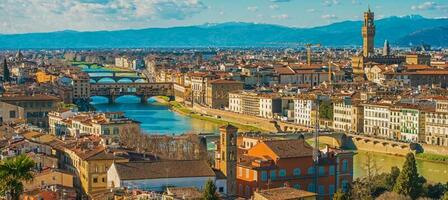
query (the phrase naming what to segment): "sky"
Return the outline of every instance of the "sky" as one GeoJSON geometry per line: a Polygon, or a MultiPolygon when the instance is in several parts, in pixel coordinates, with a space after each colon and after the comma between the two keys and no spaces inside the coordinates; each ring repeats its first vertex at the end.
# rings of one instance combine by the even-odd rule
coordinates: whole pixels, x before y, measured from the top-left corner
{"type": "Polygon", "coordinates": [[[392,16],[419,15],[429,18],[448,18],[448,0],[434,0],[430,1],[420,0],[0,0],[0,34],[39,32],[46,32],[68,30],[88,31],[103,30],[137,29],[152,27],[167,27],[197,25],[208,23],[239,22],[247,22],[273,24],[295,27],[312,27],[325,25],[336,22],[348,20],[361,20],[363,13],[369,5],[371,9],[375,14],[376,19],[392,16]]]}

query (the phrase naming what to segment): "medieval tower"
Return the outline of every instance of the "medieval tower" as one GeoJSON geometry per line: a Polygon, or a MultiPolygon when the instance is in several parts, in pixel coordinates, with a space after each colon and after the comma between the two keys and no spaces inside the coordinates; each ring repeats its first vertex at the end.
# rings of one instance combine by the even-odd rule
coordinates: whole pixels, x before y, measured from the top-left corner
{"type": "Polygon", "coordinates": [[[227,196],[236,196],[236,176],[237,154],[237,134],[238,128],[231,125],[227,125],[220,128],[220,138],[219,159],[219,166],[217,166],[227,178],[227,196]]]}
{"type": "Polygon", "coordinates": [[[374,13],[370,11],[370,7],[367,12],[364,12],[364,22],[362,27],[363,47],[363,56],[365,57],[372,56],[374,53],[374,42],[375,32],[374,17],[374,13]]]}

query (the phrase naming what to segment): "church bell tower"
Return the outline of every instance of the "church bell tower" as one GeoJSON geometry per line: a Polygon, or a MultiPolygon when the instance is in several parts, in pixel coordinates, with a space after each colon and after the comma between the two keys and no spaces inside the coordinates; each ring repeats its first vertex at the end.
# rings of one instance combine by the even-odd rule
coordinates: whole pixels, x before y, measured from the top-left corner
{"type": "Polygon", "coordinates": [[[227,196],[236,196],[236,176],[237,154],[237,136],[238,128],[231,125],[227,125],[220,128],[220,157],[219,168],[226,177],[227,179],[227,196]]]}
{"type": "Polygon", "coordinates": [[[362,27],[363,47],[363,56],[366,57],[370,56],[374,54],[374,43],[375,31],[374,18],[374,14],[369,8],[367,12],[364,12],[364,22],[362,27]]]}

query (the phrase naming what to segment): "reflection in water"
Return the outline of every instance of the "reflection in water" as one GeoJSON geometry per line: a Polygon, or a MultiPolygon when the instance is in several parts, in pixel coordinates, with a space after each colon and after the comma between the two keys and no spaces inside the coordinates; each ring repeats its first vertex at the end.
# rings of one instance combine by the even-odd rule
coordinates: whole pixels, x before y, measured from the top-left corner
{"type": "MultiPolygon", "coordinates": [[[[448,182],[448,164],[446,164],[417,160],[417,165],[420,175],[424,176],[428,181],[433,182],[441,182],[443,183],[448,182]]],[[[390,172],[391,167],[396,166],[401,169],[405,161],[405,157],[396,156],[377,153],[371,153],[373,159],[378,167],[380,172],[390,172]]],[[[357,151],[359,152],[355,155],[354,162],[354,177],[361,177],[366,176],[366,171],[363,166],[364,166],[366,162],[367,152],[361,151],[357,151]]]]}
{"type": "Polygon", "coordinates": [[[201,120],[182,116],[172,111],[166,106],[159,105],[155,104],[153,99],[149,99],[147,103],[144,104],[140,103],[140,98],[133,96],[123,96],[116,99],[114,104],[108,104],[108,99],[104,97],[92,97],[92,102],[91,102],[98,111],[120,111],[125,112],[126,116],[134,120],[141,122],[141,126],[142,130],[149,134],[179,134],[191,132],[197,133],[204,132],[209,132],[218,133],[218,127],[216,124],[201,120]]]}

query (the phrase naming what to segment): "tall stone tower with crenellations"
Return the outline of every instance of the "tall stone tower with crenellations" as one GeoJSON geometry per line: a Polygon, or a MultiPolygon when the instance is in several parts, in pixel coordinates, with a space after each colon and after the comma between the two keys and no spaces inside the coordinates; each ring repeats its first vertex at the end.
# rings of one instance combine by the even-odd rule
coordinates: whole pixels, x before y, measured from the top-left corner
{"type": "Polygon", "coordinates": [[[370,56],[374,54],[374,43],[375,31],[374,18],[374,14],[369,8],[367,12],[364,12],[364,22],[362,27],[363,47],[363,56],[366,57],[370,56]]]}

